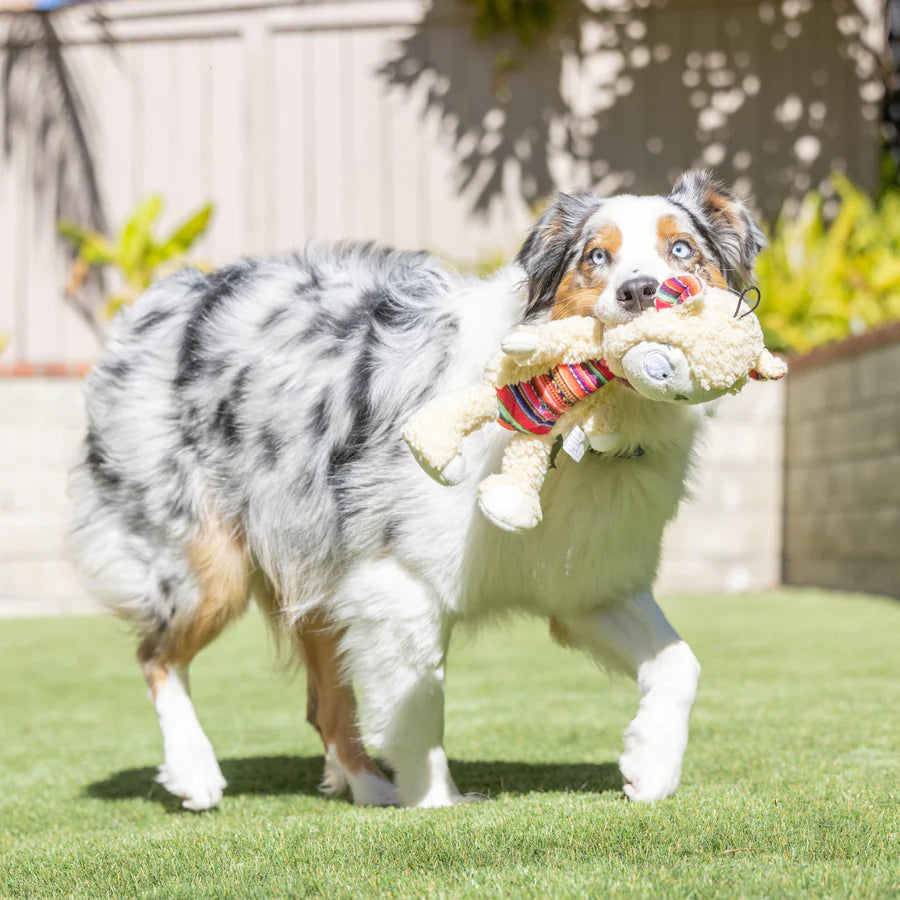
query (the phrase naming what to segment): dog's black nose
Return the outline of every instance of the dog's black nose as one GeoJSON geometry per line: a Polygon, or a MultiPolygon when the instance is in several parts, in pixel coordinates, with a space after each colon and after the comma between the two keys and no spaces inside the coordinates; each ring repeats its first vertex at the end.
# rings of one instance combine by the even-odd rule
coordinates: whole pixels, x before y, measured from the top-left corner
{"type": "Polygon", "coordinates": [[[616,291],[616,300],[625,310],[637,313],[647,308],[653,304],[653,299],[659,284],[657,280],[651,277],[642,276],[630,279],[622,284],[616,291]]]}

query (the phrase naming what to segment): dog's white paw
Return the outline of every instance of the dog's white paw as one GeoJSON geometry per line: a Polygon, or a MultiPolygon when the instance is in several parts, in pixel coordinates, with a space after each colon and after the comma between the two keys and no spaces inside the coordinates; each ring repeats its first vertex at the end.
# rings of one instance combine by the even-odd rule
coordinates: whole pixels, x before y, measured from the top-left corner
{"type": "Polygon", "coordinates": [[[482,485],[478,500],[480,509],[487,519],[499,528],[509,531],[519,531],[535,527],[541,520],[541,512],[539,500],[516,486],[505,482],[501,476],[489,476],[482,485]]]}
{"type": "Polygon", "coordinates": [[[620,771],[625,781],[623,790],[630,800],[637,802],[649,802],[661,800],[673,794],[679,786],[684,752],[688,736],[669,734],[663,737],[644,734],[641,729],[632,724],[625,734],[625,748],[619,760],[620,771]]]}
{"type": "Polygon", "coordinates": [[[221,799],[227,783],[222,773],[211,745],[206,740],[205,744],[196,743],[190,746],[166,748],[166,761],[159,769],[156,781],[176,796],[182,798],[184,807],[193,811],[203,811],[215,807],[221,799]]]}
{"type": "Polygon", "coordinates": [[[355,805],[366,806],[400,806],[401,802],[396,787],[388,780],[372,772],[363,771],[355,775],[348,774],[347,777],[355,805]]]}
{"type": "Polygon", "coordinates": [[[349,787],[354,804],[362,806],[401,806],[398,793],[393,783],[379,773],[363,769],[355,773],[346,770],[340,760],[334,746],[330,745],[326,750],[323,780],[319,788],[322,793],[328,796],[338,796],[349,787]]]}

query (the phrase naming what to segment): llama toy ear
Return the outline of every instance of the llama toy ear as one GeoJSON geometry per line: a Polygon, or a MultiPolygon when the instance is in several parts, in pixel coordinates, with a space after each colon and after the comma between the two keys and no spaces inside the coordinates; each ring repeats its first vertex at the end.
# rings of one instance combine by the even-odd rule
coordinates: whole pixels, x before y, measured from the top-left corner
{"type": "Polygon", "coordinates": [[[774,356],[769,350],[763,349],[756,366],[749,373],[750,378],[757,380],[777,380],[783,378],[788,370],[786,362],[778,357],[774,356]]]}
{"type": "Polygon", "coordinates": [[[659,285],[655,296],[654,303],[656,310],[671,308],[685,303],[689,301],[696,302],[702,302],[702,294],[705,286],[703,281],[697,276],[690,274],[683,274],[668,278],[659,285]]]}

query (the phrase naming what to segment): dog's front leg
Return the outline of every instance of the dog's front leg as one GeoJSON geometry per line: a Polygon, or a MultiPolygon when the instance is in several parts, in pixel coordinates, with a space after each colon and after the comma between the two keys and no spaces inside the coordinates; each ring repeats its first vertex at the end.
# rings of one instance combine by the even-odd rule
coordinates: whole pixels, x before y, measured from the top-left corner
{"type": "Polygon", "coordinates": [[[449,629],[441,614],[439,603],[425,583],[402,564],[389,558],[362,564],[342,590],[341,607],[350,599],[355,612],[348,621],[340,645],[347,672],[361,694],[363,736],[394,770],[400,802],[405,806],[435,807],[455,804],[462,799],[452,779],[443,747],[444,713],[444,669],[449,629]]]}
{"type": "Polygon", "coordinates": [[[689,718],[696,693],[700,668],[695,656],[668,621],[651,594],[639,593],[629,600],[591,613],[561,619],[563,640],[583,648],[603,664],[625,672],[637,681],[641,696],[637,715],[626,730],[624,751],[620,758],[620,768],[625,781],[624,791],[633,801],[652,801],[662,799],[674,793],[679,784],[684,753],[687,747],[689,718]]]}

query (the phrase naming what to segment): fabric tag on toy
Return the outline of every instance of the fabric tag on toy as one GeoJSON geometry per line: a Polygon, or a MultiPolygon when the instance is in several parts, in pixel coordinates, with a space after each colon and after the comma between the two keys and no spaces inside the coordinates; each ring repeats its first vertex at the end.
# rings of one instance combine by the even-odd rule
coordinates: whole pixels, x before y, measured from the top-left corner
{"type": "Polygon", "coordinates": [[[568,455],[576,462],[581,460],[585,452],[585,444],[586,436],[584,431],[579,425],[575,425],[568,433],[563,440],[563,448],[568,455]]]}

